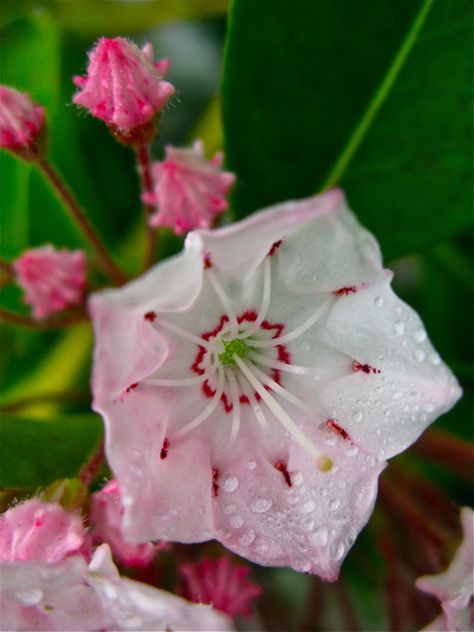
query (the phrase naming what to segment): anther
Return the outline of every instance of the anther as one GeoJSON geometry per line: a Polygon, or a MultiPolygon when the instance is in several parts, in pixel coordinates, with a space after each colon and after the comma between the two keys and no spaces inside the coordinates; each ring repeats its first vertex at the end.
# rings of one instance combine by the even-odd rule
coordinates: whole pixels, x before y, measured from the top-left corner
{"type": "Polygon", "coordinates": [[[149,311],[144,315],[144,319],[151,323],[155,321],[157,316],[155,312],[153,311],[149,311]]]}
{"type": "Polygon", "coordinates": [[[279,241],[274,242],[270,249],[268,253],[268,256],[272,257],[277,249],[281,246],[282,242],[282,240],[277,240],[279,241]]]}
{"type": "Polygon", "coordinates": [[[287,462],[284,460],[280,460],[274,464],[274,466],[277,470],[281,472],[287,485],[292,488],[292,483],[290,474],[287,468],[287,462]]]}
{"type": "Polygon", "coordinates": [[[343,287],[333,292],[334,295],[339,297],[340,296],[352,294],[357,292],[357,287],[355,286],[346,286],[348,287],[343,287]]]}
{"type": "Polygon", "coordinates": [[[161,459],[165,459],[168,455],[168,450],[170,446],[170,442],[166,437],[163,442],[162,448],[160,453],[160,457],[161,459]]]}
{"type": "Polygon", "coordinates": [[[331,470],[333,466],[333,460],[329,457],[326,455],[321,455],[316,461],[316,463],[321,472],[327,472],[331,470]]]}
{"type": "Polygon", "coordinates": [[[218,496],[219,486],[218,482],[219,476],[219,470],[215,468],[213,468],[212,473],[212,488],[213,496],[216,497],[218,496]]]}
{"type": "Polygon", "coordinates": [[[328,428],[332,431],[339,435],[345,440],[346,440],[350,441],[351,439],[349,435],[345,429],[343,428],[332,419],[327,419],[325,423],[328,428]]]}
{"type": "Polygon", "coordinates": [[[138,382],[136,383],[134,383],[127,387],[125,390],[126,393],[129,393],[134,390],[138,387],[138,382]]]}
{"type": "Polygon", "coordinates": [[[205,254],[203,260],[203,265],[204,269],[208,269],[212,267],[212,262],[210,254],[205,254]]]}
{"type": "Polygon", "coordinates": [[[367,374],[380,374],[381,370],[371,366],[372,365],[366,364],[362,364],[354,359],[352,366],[352,370],[355,372],[359,372],[361,371],[367,374]]]}

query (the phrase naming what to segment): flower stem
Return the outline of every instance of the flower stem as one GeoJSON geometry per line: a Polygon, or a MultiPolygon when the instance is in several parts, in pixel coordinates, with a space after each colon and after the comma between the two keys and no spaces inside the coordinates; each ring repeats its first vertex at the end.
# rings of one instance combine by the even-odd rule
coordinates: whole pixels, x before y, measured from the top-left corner
{"type": "Polygon", "coordinates": [[[340,577],[337,582],[333,585],[340,607],[341,615],[346,629],[352,632],[359,632],[361,629],[358,620],[357,615],[343,579],[340,577]]]}
{"type": "MultiPolygon", "coordinates": [[[[137,169],[140,177],[141,193],[153,193],[153,183],[151,169],[151,159],[150,148],[148,144],[143,144],[135,147],[137,169]]],[[[151,204],[143,203],[143,208],[147,230],[147,246],[143,266],[143,270],[148,269],[153,263],[155,259],[158,242],[157,237],[157,230],[149,225],[148,220],[155,210],[151,204]]]]}
{"type": "Polygon", "coordinates": [[[89,319],[86,312],[82,310],[71,312],[60,317],[56,317],[41,321],[36,321],[29,317],[0,307],[0,321],[12,324],[33,329],[44,330],[61,328],[84,322],[89,319]]]}
{"type": "Polygon", "coordinates": [[[10,262],[0,259],[0,288],[12,281],[14,276],[12,266],[10,262]]]}
{"type": "Polygon", "coordinates": [[[91,457],[83,467],[80,472],[78,478],[84,485],[88,486],[91,484],[98,473],[104,461],[104,439],[101,440],[97,449],[92,455],[91,457]]]}
{"type": "Polygon", "coordinates": [[[449,433],[436,429],[430,429],[424,433],[422,437],[417,441],[411,449],[415,453],[421,456],[437,462],[439,464],[445,466],[470,482],[472,479],[472,473],[474,466],[474,457],[471,446],[468,442],[449,433]]]}
{"type": "Polygon", "coordinates": [[[95,251],[105,272],[119,285],[124,284],[128,279],[115,263],[111,257],[104,244],[87,217],[55,168],[44,158],[37,162],[38,166],[49,181],[72,216],[95,251]]]}

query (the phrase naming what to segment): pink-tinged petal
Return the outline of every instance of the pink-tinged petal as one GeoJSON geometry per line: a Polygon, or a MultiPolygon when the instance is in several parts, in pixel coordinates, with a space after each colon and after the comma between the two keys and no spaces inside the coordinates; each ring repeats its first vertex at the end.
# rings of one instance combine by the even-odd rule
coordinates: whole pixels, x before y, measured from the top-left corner
{"type": "Polygon", "coordinates": [[[80,553],[85,550],[84,529],[81,518],[77,515],[67,512],[59,505],[52,503],[45,503],[35,498],[15,506],[0,516],[0,562],[21,562],[41,560],[52,563],[57,562],[69,556],[80,553]]]}
{"type": "Polygon", "coordinates": [[[5,86],[0,86],[0,147],[7,149],[26,159],[33,159],[39,155],[39,144],[45,128],[45,109],[33,101],[27,93],[22,93],[12,88],[5,86]]]}
{"type": "Polygon", "coordinates": [[[156,65],[153,61],[153,47],[148,43],[141,52],[134,43],[120,37],[111,39],[105,38],[99,39],[94,49],[90,51],[88,68],[86,77],[74,79],[74,83],[81,89],[73,96],[73,101],[89,110],[93,116],[97,117],[119,132],[123,141],[128,137],[131,143],[139,130],[152,123],[153,117],[164,108],[166,103],[175,90],[171,84],[163,80],[169,66],[168,60],[163,60],[156,65]]]}
{"type": "Polygon", "coordinates": [[[123,535],[121,526],[124,512],[120,489],[116,481],[112,480],[101,490],[92,495],[90,513],[90,517],[92,525],[91,535],[94,543],[108,543],[116,560],[127,566],[138,567],[145,567],[153,561],[160,547],[151,543],[132,544],[125,541],[123,535]]]}
{"type": "Polygon", "coordinates": [[[178,235],[196,228],[209,228],[215,217],[224,211],[228,206],[226,197],[235,180],[235,175],[229,172],[220,171],[224,155],[220,152],[209,161],[204,157],[204,148],[201,141],[196,141],[191,149],[177,149],[171,146],[166,146],[166,157],[164,161],[153,164],[154,188],[153,194],[145,194],[144,201],[156,205],[157,212],[150,217],[150,225],[155,227],[164,226],[171,227],[178,235]]]}
{"type": "Polygon", "coordinates": [[[445,627],[441,629],[451,632],[466,632],[474,629],[474,602],[473,598],[474,592],[474,514],[471,508],[466,507],[461,509],[461,519],[463,530],[463,539],[453,558],[447,570],[436,575],[427,575],[416,579],[416,586],[423,591],[435,596],[440,600],[445,620],[445,627]]]}
{"type": "MultiPolygon", "coordinates": [[[[416,438],[428,421],[451,405],[459,394],[452,376],[418,332],[416,361],[410,361],[386,333],[398,308],[406,307],[387,290],[390,275],[383,269],[378,245],[349,212],[342,192],[336,190],[305,200],[278,205],[236,224],[217,230],[196,230],[186,238],[185,253],[155,267],[146,276],[123,288],[94,295],[90,304],[97,338],[94,368],[94,408],[106,418],[107,456],[125,498],[124,533],[128,541],[141,542],[156,539],[189,542],[216,538],[233,551],[263,565],[287,565],[334,580],[343,558],[369,517],[375,500],[377,479],[386,457],[398,453],[416,438]],[[383,379],[397,380],[400,374],[418,388],[416,405],[434,406],[410,431],[401,430],[395,407],[387,421],[378,415],[384,403],[383,379]],[[423,364],[419,350],[428,355],[436,370],[423,364]],[[345,394],[351,406],[344,408],[345,394]]],[[[193,150],[201,156],[203,149],[200,143],[193,150]]]]}
{"type": "Polygon", "coordinates": [[[39,320],[73,306],[78,305],[83,301],[86,283],[86,262],[85,253],[79,250],[73,251],[64,249],[58,250],[49,245],[25,251],[21,257],[14,262],[13,266],[17,282],[24,291],[24,301],[33,308],[33,315],[35,319],[39,320]]]}
{"type": "Polygon", "coordinates": [[[237,564],[225,555],[215,559],[204,559],[199,562],[181,565],[179,571],[181,578],[181,594],[189,600],[196,603],[204,603],[211,604],[216,609],[233,616],[240,614],[245,615],[251,614],[251,603],[263,593],[261,587],[248,579],[250,568],[241,564],[237,564]]]}

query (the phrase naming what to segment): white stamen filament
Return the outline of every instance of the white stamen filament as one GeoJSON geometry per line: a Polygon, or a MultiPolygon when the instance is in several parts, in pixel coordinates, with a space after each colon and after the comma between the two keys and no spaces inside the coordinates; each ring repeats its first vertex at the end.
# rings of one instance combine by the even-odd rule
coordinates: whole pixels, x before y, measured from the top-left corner
{"type": "Polygon", "coordinates": [[[318,369],[311,367],[304,367],[282,362],[258,353],[249,353],[250,358],[258,362],[258,363],[273,369],[290,373],[297,375],[311,375],[319,373],[318,369]]]}
{"type": "Polygon", "coordinates": [[[195,377],[187,378],[148,378],[141,381],[141,384],[148,385],[164,387],[184,387],[202,383],[209,378],[210,374],[207,372],[203,374],[195,377]]]}
{"type": "Polygon", "coordinates": [[[244,339],[250,336],[259,329],[266,316],[270,302],[271,288],[271,264],[270,257],[267,256],[264,261],[264,272],[263,287],[262,300],[259,312],[257,318],[246,331],[245,331],[237,336],[244,339]]]}
{"type": "Polygon", "coordinates": [[[267,405],[276,418],[288,432],[312,457],[316,462],[325,456],[308,438],[286,412],[268,392],[252,372],[251,370],[240,357],[235,354],[232,357],[253,387],[267,405]]]}
{"type": "Polygon", "coordinates": [[[223,369],[219,367],[217,370],[218,376],[215,393],[210,403],[200,414],[176,433],[175,437],[178,438],[195,429],[212,414],[219,403],[224,390],[225,376],[223,369]]]}
{"type": "Polygon", "coordinates": [[[313,313],[310,317],[294,330],[278,338],[273,338],[262,340],[248,340],[247,343],[249,346],[266,348],[286,343],[299,337],[313,325],[327,308],[327,301],[324,301],[313,313]]]}
{"type": "Polygon", "coordinates": [[[173,333],[198,345],[203,347],[211,352],[220,353],[222,352],[222,347],[212,344],[200,337],[195,335],[180,327],[163,319],[160,317],[157,321],[157,325],[162,327],[173,333]]]}
{"type": "Polygon", "coordinates": [[[242,392],[247,398],[254,414],[257,420],[263,431],[269,432],[269,427],[268,422],[262,410],[254,393],[254,387],[248,388],[249,381],[244,379],[243,375],[241,373],[237,373],[237,378],[241,388],[242,392]]]}
{"type": "Polygon", "coordinates": [[[235,377],[233,371],[229,371],[227,374],[231,398],[232,408],[232,421],[231,430],[227,446],[228,449],[234,442],[238,434],[240,427],[240,399],[237,382],[235,377]]]}
{"type": "Polygon", "coordinates": [[[238,324],[236,314],[231,302],[214,272],[211,267],[206,270],[206,272],[208,277],[228,317],[231,330],[232,336],[237,336],[238,332],[238,324]]]}

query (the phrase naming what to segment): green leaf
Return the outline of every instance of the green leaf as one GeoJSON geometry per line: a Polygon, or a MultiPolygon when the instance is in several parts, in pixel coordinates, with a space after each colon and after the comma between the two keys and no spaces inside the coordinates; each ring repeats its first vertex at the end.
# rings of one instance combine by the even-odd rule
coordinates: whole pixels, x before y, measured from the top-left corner
{"type": "Polygon", "coordinates": [[[0,451],[0,486],[18,489],[48,485],[59,478],[74,478],[97,446],[102,434],[102,423],[98,416],[89,413],[89,415],[56,417],[44,420],[2,415],[0,421],[1,446],[0,451]]]}
{"type": "Polygon", "coordinates": [[[461,230],[470,223],[471,138],[469,78],[471,74],[470,3],[465,0],[380,0],[363,4],[349,0],[319,0],[310,4],[304,0],[234,0],[231,13],[223,83],[223,116],[228,166],[238,173],[239,182],[234,199],[236,215],[240,217],[273,202],[308,195],[326,186],[342,185],[361,220],[377,235],[388,258],[414,252],[461,230]]]}

